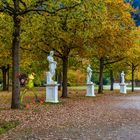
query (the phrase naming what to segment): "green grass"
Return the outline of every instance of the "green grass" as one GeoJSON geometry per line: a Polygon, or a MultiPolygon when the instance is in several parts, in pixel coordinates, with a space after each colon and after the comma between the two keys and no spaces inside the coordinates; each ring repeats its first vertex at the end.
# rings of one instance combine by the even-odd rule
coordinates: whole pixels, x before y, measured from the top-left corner
{"type": "Polygon", "coordinates": [[[18,121],[10,121],[8,122],[4,121],[0,121],[0,135],[6,132],[11,129],[16,127],[19,123],[18,121]]]}
{"type": "MultiPolygon", "coordinates": [[[[86,90],[86,86],[71,86],[67,88],[70,90],[86,90]]],[[[98,85],[94,85],[95,90],[99,89],[98,88],[98,85]]]]}
{"type": "Polygon", "coordinates": [[[60,101],[56,103],[50,102],[44,102],[43,105],[62,105],[63,103],[64,102],[60,101]]]}
{"type": "MultiPolygon", "coordinates": [[[[140,88],[140,86],[134,86],[134,88],[137,87],[135,88],[140,88]]],[[[127,85],[127,87],[132,87],[132,85],[127,85]]]]}

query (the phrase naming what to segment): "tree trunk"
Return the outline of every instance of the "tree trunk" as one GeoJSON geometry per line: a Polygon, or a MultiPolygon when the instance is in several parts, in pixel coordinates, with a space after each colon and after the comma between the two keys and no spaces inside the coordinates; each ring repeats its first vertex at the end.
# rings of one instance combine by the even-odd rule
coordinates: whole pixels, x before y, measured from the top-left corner
{"type": "Polygon", "coordinates": [[[67,78],[68,64],[68,57],[66,56],[62,58],[63,62],[63,78],[62,91],[62,96],[60,97],[66,97],[64,98],[68,97],[67,88],[67,84],[68,78],[67,78]]]}
{"type": "Polygon", "coordinates": [[[99,84],[98,93],[100,93],[98,94],[103,93],[103,75],[104,63],[104,59],[102,57],[100,60],[100,66],[99,79],[99,84]]]}
{"type": "Polygon", "coordinates": [[[132,92],[134,92],[134,71],[135,69],[133,63],[132,65],[132,92]]]}
{"type": "Polygon", "coordinates": [[[6,75],[7,71],[6,66],[2,66],[2,70],[3,80],[3,91],[6,91],[7,89],[7,84],[5,83],[7,83],[6,79],[6,75]]]}
{"type": "Polygon", "coordinates": [[[111,85],[110,90],[113,91],[114,89],[113,85],[114,83],[113,72],[112,68],[110,71],[110,83],[111,85]]]}
{"type": "Polygon", "coordinates": [[[8,64],[6,68],[6,66],[2,66],[1,69],[2,69],[3,81],[3,91],[9,90],[8,89],[8,84],[7,73],[9,70],[9,66],[8,64]]]}
{"type": "Polygon", "coordinates": [[[8,63],[8,67],[7,76],[7,89],[9,92],[9,81],[10,77],[9,79],[9,73],[10,65],[8,63]]]}
{"type": "MultiPolygon", "coordinates": [[[[13,67],[12,72],[12,99],[11,108],[14,109],[19,109],[20,107],[20,84],[19,80],[20,70],[20,18],[17,16],[13,16],[14,26],[13,39],[12,54],[12,67],[13,65],[12,69],[13,67]]],[[[15,0],[15,4],[14,2],[16,8],[14,9],[18,9],[18,5],[19,6],[18,0],[17,1],[15,0]]]]}
{"type": "Polygon", "coordinates": [[[59,92],[61,89],[62,83],[62,79],[61,70],[58,75],[58,84],[60,84],[58,87],[59,92]]]}

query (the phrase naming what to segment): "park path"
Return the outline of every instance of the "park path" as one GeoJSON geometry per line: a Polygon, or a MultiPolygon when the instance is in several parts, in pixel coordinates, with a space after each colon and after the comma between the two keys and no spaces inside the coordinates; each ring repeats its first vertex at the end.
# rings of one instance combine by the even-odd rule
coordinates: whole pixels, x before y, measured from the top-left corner
{"type": "Polygon", "coordinates": [[[78,94],[78,93],[72,97],[68,99],[61,99],[62,104],[56,105],[34,105],[31,109],[27,110],[20,111],[2,110],[0,113],[0,117],[4,119],[4,114],[7,113],[6,117],[8,120],[13,119],[17,120],[18,119],[20,120],[21,124],[0,137],[0,139],[5,140],[48,140],[140,140],[140,93],[135,94],[123,95],[118,94],[112,95],[106,95],[93,98],[84,97],[84,94],[78,94]]]}

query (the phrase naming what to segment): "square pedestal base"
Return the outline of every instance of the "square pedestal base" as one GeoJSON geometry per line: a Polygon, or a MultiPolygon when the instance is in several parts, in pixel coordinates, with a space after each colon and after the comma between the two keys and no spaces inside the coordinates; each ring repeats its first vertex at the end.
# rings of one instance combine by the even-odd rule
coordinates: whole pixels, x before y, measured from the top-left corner
{"type": "Polygon", "coordinates": [[[86,96],[95,96],[94,91],[94,84],[92,82],[91,84],[87,84],[86,91],[86,96]]]}
{"type": "Polygon", "coordinates": [[[60,84],[47,84],[46,87],[46,102],[54,103],[58,103],[59,102],[58,99],[58,85],[60,84]]]}
{"type": "Polygon", "coordinates": [[[126,88],[126,84],[120,84],[120,93],[126,94],[127,93],[126,88]]]}

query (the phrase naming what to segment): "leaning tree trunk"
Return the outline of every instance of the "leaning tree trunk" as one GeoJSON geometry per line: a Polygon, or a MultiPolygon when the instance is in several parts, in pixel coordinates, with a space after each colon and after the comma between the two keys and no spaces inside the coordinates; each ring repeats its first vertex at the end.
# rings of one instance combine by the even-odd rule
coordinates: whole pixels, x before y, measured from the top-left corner
{"type": "MultiPolygon", "coordinates": [[[[12,99],[11,108],[16,109],[20,108],[20,84],[19,80],[20,70],[20,65],[19,67],[20,63],[20,18],[18,16],[14,16],[13,18],[14,24],[13,40],[12,53],[12,67],[13,65],[12,69],[13,67],[12,72],[12,99]]],[[[16,6],[18,6],[18,2],[16,0],[15,5],[16,6]]]]}
{"type": "Polygon", "coordinates": [[[100,60],[100,66],[99,79],[99,84],[98,93],[100,93],[98,94],[103,93],[103,75],[104,63],[104,59],[102,57],[100,60]]]}
{"type": "Polygon", "coordinates": [[[67,89],[67,85],[68,77],[67,79],[68,65],[68,57],[66,56],[62,58],[63,62],[63,78],[62,91],[62,96],[60,97],[68,97],[67,89]]]}
{"type": "Polygon", "coordinates": [[[114,85],[113,87],[114,81],[113,74],[113,70],[111,68],[110,73],[110,81],[111,85],[110,90],[113,91],[114,89],[114,85]]]}
{"type": "Polygon", "coordinates": [[[134,92],[134,71],[135,69],[132,63],[132,92],[134,92]]]}

